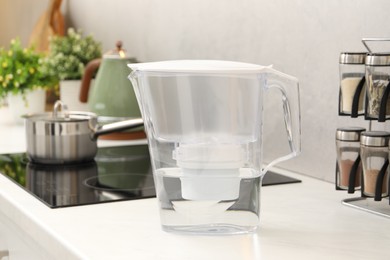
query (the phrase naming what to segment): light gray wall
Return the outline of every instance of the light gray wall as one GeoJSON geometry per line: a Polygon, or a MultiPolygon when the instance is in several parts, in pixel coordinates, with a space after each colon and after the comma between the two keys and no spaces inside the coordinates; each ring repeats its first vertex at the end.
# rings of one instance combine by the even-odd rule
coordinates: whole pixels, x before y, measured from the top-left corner
{"type": "MultiPolygon", "coordinates": [[[[97,39],[102,41],[105,50],[111,49],[117,40],[121,39],[130,53],[142,61],[149,61],[175,59],[217,59],[243,61],[265,65],[273,64],[276,69],[299,78],[301,87],[302,131],[302,153],[300,157],[282,164],[282,167],[330,181],[334,180],[335,156],[334,134],[337,127],[353,125],[358,126],[369,126],[363,119],[351,119],[337,116],[338,86],[338,59],[340,51],[365,51],[361,41],[362,37],[390,37],[390,1],[386,0],[217,0],[85,0],[66,0],[63,4],[64,11],[67,15],[67,24],[81,28],[87,33],[93,33],[97,39]]],[[[280,109],[278,101],[265,106],[269,111],[264,126],[274,130],[266,130],[265,158],[267,161],[278,155],[278,150],[285,150],[285,145],[272,141],[285,134],[282,127],[276,127],[282,117],[275,115],[280,109]]],[[[21,34],[26,34],[26,29],[31,27],[26,16],[33,14],[23,11],[42,5],[43,0],[30,0],[23,10],[21,23],[23,23],[21,34]]],[[[4,38],[16,32],[13,26],[11,31],[1,26],[0,42],[4,42],[4,38]]],[[[9,5],[28,1],[16,0],[0,0],[0,9],[5,2],[9,5]]],[[[385,129],[387,125],[375,123],[373,129],[385,129]]]]}
{"type": "Polygon", "coordinates": [[[39,16],[46,10],[48,4],[48,0],[0,0],[0,46],[8,46],[11,39],[17,37],[18,37],[23,41],[21,42],[27,43],[30,34],[34,26],[37,21],[39,16]]]}

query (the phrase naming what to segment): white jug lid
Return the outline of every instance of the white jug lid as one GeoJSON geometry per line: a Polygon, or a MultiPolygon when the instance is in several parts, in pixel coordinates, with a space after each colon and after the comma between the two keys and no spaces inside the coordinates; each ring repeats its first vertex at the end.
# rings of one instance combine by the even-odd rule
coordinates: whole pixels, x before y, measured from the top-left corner
{"type": "Polygon", "coordinates": [[[267,67],[259,65],[247,63],[229,61],[213,60],[173,60],[169,61],[165,61],[142,63],[138,63],[128,64],[128,67],[135,71],[156,72],[183,72],[206,73],[222,73],[226,72],[231,73],[256,73],[260,72],[267,67]]]}

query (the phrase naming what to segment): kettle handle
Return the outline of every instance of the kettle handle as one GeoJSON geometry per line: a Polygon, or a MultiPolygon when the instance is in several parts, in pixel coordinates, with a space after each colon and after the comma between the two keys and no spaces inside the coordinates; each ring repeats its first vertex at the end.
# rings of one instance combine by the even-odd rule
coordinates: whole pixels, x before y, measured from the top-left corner
{"type": "Polygon", "coordinates": [[[91,80],[95,72],[99,67],[101,63],[101,59],[95,59],[91,61],[86,65],[84,73],[82,78],[81,85],[80,93],[79,98],[80,102],[85,103],[88,101],[88,97],[89,93],[90,85],[91,80]]]}
{"type": "Polygon", "coordinates": [[[301,150],[301,130],[300,107],[300,103],[299,84],[297,79],[291,76],[278,71],[273,69],[269,67],[266,67],[267,81],[266,90],[273,88],[277,89],[281,92],[282,96],[284,116],[284,121],[287,133],[287,136],[290,149],[290,153],[281,157],[277,158],[272,161],[261,170],[263,174],[267,172],[269,168],[280,162],[293,158],[300,154],[301,150]]]}

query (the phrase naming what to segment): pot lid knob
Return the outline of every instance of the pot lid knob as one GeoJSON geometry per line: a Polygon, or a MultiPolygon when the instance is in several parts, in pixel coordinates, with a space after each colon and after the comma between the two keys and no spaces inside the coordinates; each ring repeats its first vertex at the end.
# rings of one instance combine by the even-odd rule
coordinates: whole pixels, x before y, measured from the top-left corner
{"type": "Polygon", "coordinates": [[[53,117],[54,119],[58,119],[59,118],[58,115],[59,110],[61,107],[61,111],[64,113],[64,117],[67,119],[69,118],[69,114],[67,105],[60,100],[57,100],[54,105],[53,112],[53,117]]]}

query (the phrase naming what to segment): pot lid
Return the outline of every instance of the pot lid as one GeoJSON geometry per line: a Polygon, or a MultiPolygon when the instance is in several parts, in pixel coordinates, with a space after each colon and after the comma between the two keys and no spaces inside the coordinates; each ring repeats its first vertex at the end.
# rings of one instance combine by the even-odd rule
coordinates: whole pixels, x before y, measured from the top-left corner
{"type": "Polygon", "coordinates": [[[54,117],[52,112],[37,114],[29,114],[24,117],[35,122],[37,121],[48,122],[74,122],[87,121],[97,116],[93,113],[83,112],[72,111],[67,113],[62,113],[62,112],[57,114],[57,117],[54,117]]]}
{"type": "Polygon", "coordinates": [[[213,60],[173,60],[169,61],[165,61],[142,63],[138,63],[128,64],[128,67],[135,71],[156,72],[169,72],[176,73],[174,72],[214,73],[225,73],[223,72],[232,73],[256,73],[263,72],[264,69],[269,68],[264,66],[254,64],[238,62],[229,61],[213,60]]]}
{"type": "Polygon", "coordinates": [[[36,122],[36,121],[49,122],[74,122],[87,121],[91,119],[92,118],[97,118],[96,114],[90,112],[78,111],[68,111],[67,106],[67,105],[62,102],[63,101],[57,100],[54,105],[53,112],[42,113],[38,114],[31,114],[24,116],[27,119],[36,122]],[[60,110],[61,107],[61,112],[60,110]]]}

